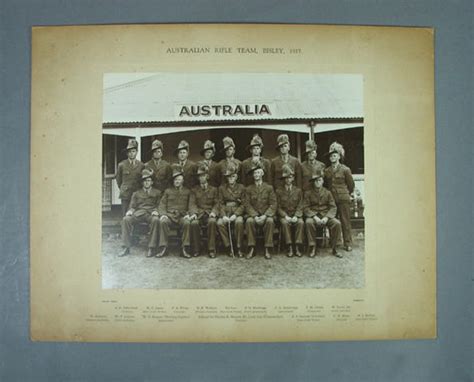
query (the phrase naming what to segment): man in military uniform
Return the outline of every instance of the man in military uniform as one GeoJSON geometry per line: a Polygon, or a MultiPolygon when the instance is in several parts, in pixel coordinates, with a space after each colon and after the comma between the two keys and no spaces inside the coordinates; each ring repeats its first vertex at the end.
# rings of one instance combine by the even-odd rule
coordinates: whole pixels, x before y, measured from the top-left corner
{"type": "Polygon", "coordinates": [[[289,154],[290,150],[290,145],[289,138],[287,134],[280,134],[277,139],[277,145],[276,149],[279,151],[280,155],[274,158],[271,163],[271,181],[275,189],[277,189],[285,184],[281,178],[282,174],[282,168],[284,164],[289,165],[292,169],[295,175],[295,184],[299,187],[301,187],[301,164],[297,158],[289,154]]]}
{"type": "Polygon", "coordinates": [[[258,164],[250,170],[253,174],[254,180],[254,184],[247,187],[245,194],[245,204],[247,217],[246,224],[246,228],[249,250],[247,257],[249,259],[255,256],[256,236],[256,232],[257,226],[263,227],[264,236],[265,256],[266,260],[271,258],[270,249],[273,245],[274,218],[277,207],[277,202],[275,193],[272,186],[262,181],[264,173],[262,166],[258,164]]]}
{"type": "Polygon", "coordinates": [[[148,245],[148,250],[147,257],[152,257],[156,248],[158,239],[159,215],[158,210],[161,194],[160,190],[152,188],[153,180],[152,181],[153,173],[151,170],[144,168],[141,176],[142,184],[142,188],[134,192],[132,196],[129,209],[123,218],[122,223],[122,237],[124,250],[119,256],[124,256],[130,254],[131,240],[131,236],[134,225],[140,222],[145,222],[149,224],[150,228],[150,235],[148,245]]]}
{"type": "Polygon", "coordinates": [[[220,217],[217,224],[218,230],[223,243],[227,250],[231,249],[229,253],[229,257],[233,255],[229,232],[232,234],[231,228],[232,222],[234,226],[234,233],[237,249],[237,256],[244,257],[241,251],[244,233],[244,221],[243,217],[245,210],[244,202],[245,194],[245,187],[241,184],[237,183],[237,169],[232,165],[228,165],[223,174],[225,181],[219,188],[219,199],[220,217]]]}
{"type": "Polygon", "coordinates": [[[241,176],[242,184],[246,187],[254,183],[253,175],[250,173],[249,175],[249,170],[256,165],[256,163],[260,162],[264,170],[264,175],[263,182],[269,183],[270,172],[271,164],[270,160],[262,156],[263,144],[261,137],[257,134],[255,134],[247,148],[251,153],[251,157],[245,159],[242,163],[241,176]]]}
{"type": "Polygon", "coordinates": [[[168,245],[168,240],[170,228],[181,228],[182,232],[182,256],[186,258],[190,258],[189,249],[191,243],[190,238],[190,226],[192,221],[197,219],[196,210],[195,197],[191,190],[183,186],[184,176],[180,166],[175,165],[172,172],[173,186],[165,190],[160,202],[158,211],[160,216],[160,237],[159,242],[160,250],[155,257],[161,257],[165,255],[168,245]]]}
{"type": "Polygon", "coordinates": [[[324,163],[317,160],[317,143],[313,140],[308,140],[305,144],[306,148],[305,150],[306,160],[301,164],[302,172],[302,188],[304,192],[312,188],[311,179],[313,174],[318,173],[323,173],[326,167],[324,163]]]}
{"type": "Polygon", "coordinates": [[[133,192],[139,189],[141,184],[141,173],[144,167],[144,164],[136,158],[138,151],[138,142],[134,139],[129,139],[126,149],[128,158],[122,161],[118,165],[117,171],[115,178],[120,191],[119,198],[121,199],[122,211],[122,216],[124,216],[128,209],[133,192]]]}
{"type": "Polygon", "coordinates": [[[235,158],[234,159],[235,149],[235,144],[232,138],[228,137],[223,137],[223,148],[222,150],[225,154],[225,158],[219,162],[221,179],[219,183],[222,184],[222,175],[226,170],[226,169],[230,164],[237,169],[237,174],[239,174],[241,166],[241,161],[235,158]]]}
{"type": "Polygon", "coordinates": [[[191,222],[191,242],[194,247],[194,255],[198,256],[200,252],[200,248],[201,234],[200,225],[203,225],[207,227],[207,237],[209,257],[215,258],[216,248],[216,231],[218,211],[218,191],[216,187],[211,186],[208,182],[209,174],[208,175],[209,169],[205,164],[201,163],[198,168],[197,173],[200,185],[194,187],[193,192],[195,196],[196,204],[196,209],[197,219],[191,222]]]}
{"type": "Polygon", "coordinates": [[[290,166],[285,164],[283,167],[282,179],[284,180],[285,185],[276,190],[278,208],[277,212],[280,220],[280,225],[283,237],[288,247],[287,257],[292,257],[294,253],[293,250],[293,242],[291,232],[291,228],[294,227],[295,233],[295,238],[294,242],[295,246],[295,252],[296,256],[301,257],[302,255],[299,247],[303,245],[303,232],[304,228],[303,213],[303,194],[300,188],[293,185],[294,179],[294,174],[293,170],[290,166]]]}
{"type": "Polygon", "coordinates": [[[151,169],[153,172],[153,186],[163,192],[170,187],[171,175],[172,172],[170,164],[162,158],[163,156],[163,145],[161,141],[156,138],[152,143],[151,151],[152,155],[152,159],[145,164],[145,167],[151,169]]]}
{"type": "Polygon", "coordinates": [[[316,231],[318,227],[328,227],[330,232],[330,242],[332,250],[332,254],[337,257],[342,257],[337,251],[336,246],[341,234],[341,225],[338,219],[335,218],[337,209],[334,199],[330,191],[323,187],[324,179],[323,173],[317,173],[312,176],[311,181],[314,187],[304,192],[304,215],[306,219],[306,229],[309,247],[310,247],[310,257],[315,257],[317,253],[316,236],[316,231]]]}
{"type": "Polygon", "coordinates": [[[208,167],[208,178],[209,176],[208,182],[211,186],[215,187],[219,187],[221,179],[220,168],[217,162],[213,161],[212,157],[213,158],[215,154],[215,143],[209,140],[206,140],[204,144],[203,148],[199,153],[205,158],[201,161],[208,167]]]}
{"type": "Polygon", "coordinates": [[[197,165],[192,161],[188,159],[189,153],[189,143],[183,139],[179,144],[177,148],[175,149],[175,153],[178,158],[178,164],[181,168],[184,178],[184,182],[183,186],[190,190],[197,184],[196,173],[197,169],[197,165]]]}
{"type": "Polygon", "coordinates": [[[351,223],[350,219],[351,213],[351,194],[353,193],[355,185],[350,168],[339,162],[344,158],[345,152],[343,146],[337,142],[333,142],[330,147],[328,155],[329,155],[330,166],[325,171],[325,180],[328,188],[331,192],[335,200],[338,212],[338,216],[341,222],[344,247],[346,251],[352,251],[352,246],[351,223]]]}

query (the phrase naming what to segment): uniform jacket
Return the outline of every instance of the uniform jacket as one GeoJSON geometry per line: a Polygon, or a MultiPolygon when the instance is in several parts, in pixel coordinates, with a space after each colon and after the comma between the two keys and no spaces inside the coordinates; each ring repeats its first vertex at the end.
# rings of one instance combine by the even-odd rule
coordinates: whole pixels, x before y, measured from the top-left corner
{"type": "Polygon", "coordinates": [[[117,172],[115,176],[116,181],[118,186],[120,190],[120,199],[130,199],[134,191],[138,190],[141,186],[141,173],[145,165],[140,160],[135,160],[135,164],[133,166],[127,158],[118,164],[117,172]]]}
{"type": "Polygon", "coordinates": [[[254,184],[247,187],[245,194],[245,201],[246,213],[251,217],[265,215],[268,217],[272,217],[275,215],[277,208],[277,202],[276,195],[274,191],[272,186],[264,182],[258,187],[254,184]]]}
{"type": "Polygon", "coordinates": [[[184,177],[184,181],[183,186],[189,189],[190,190],[198,183],[197,180],[196,176],[197,170],[197,166],[195,162],[188,160],[186,160],[185,165],[181,166],[183,173],[184,177]]]}
{"type": "Polygon", "coordinates": [[[287,190],[285,186],[280,188],[276,190],[278,209],[278,215],[283,218],[287,216],[293,217],[294,216],[299,217],[303,217],[303,193],[301,189],[293,185],[290,192],[287,190]]]}
{"type": "Polygon", "coordinates": [[[346,165],[340,164],[335,170],[330,166],[326,168],[325,173],[325,177],[326,187],[331,191],[336,203],[343,202],[350,202],[350,195],[354,190],[354,182],[351,171],[346,165]]]}
{"type": "Polygon", "coordinates": [[[309,190],[304,192],[304,199],[303,203],[304,207],[304,216],[311,218],[316,215],[321,218],[327,217],[330,218],[335,218],[337,209],[334,199],[330,191],[323,187],[322,186],[319,190],[313,187],[313,188],[309,190]]]}
{"type": "Polygon", "coordinates": [[[230,216],[234,214],[241,217],[244,213],[245,208],[244,204],[245,200],[245,188],[242,184],[236,183],[232,188],[228,184],[224,184],[219,187],[219,194],[218,192],[219,200],[220,216],[230,216]]]}
{"type": "Polygon", "coordinates": [[[199,185],[193,188],[193,192],[195,196],[196,208],[198,219],[205,215],[209,215],[212,211],[216,216],[219,214],[218,201],[218,189],[210,185],[207,186],[206,191],[199,185]]]}
{"type": "Polygon", "coordinates": [[[171,186],[171,180],[172,170],[170,164],[166,161],[162,159],[157,163],[152,159],[145,164],[145,167],[153,170],[153,187],[163,191],[171,186]]]}
{"type": "MultiPolygon", "coordinates": [[[[219,167],[219,183],[220,185],[224,183],[225,181],[224,176],[222,175],[224,171],[225,171],[228,165],[229,161],[225,158],[218,163],[219,167]]],[[[235,166],[236,172],[239,177],[238,179],[240,179],[241,169],[241,161],[235,158],[233,158],[231,162],[235,166]]]]}
{"type": "MultiPolygon", "coordinates": [[[[253,173],[249,174],[248,175],[248,171],[253,167],[252,161],[252,157],[246,159],[242,162],[241,169],[241,178],[242,184],[246,187],[254,183],[253,173]]],[[[269,183],[270,183],[271,169],[271,163],[269,159],[262,157],[261,156],[260,160],[263,166],[264,172],[263,181],[269,183]]]]}
{"type": "Polygon", "coordinates": [[[180,218],[188,214],[193,214],[197,213],[194,193],[190,190],[182,186],[180,189],[174,187],[166,189],[161,198],[158,211],[160,215],[165,215],[169,217],[172,221],[178,222],[180,218]]]}
{"type": "MultiPolygon", "coordinates": [[[[280,156],[278,156],[272,160],[271,165],[271,178],[274,188],[277,189],[284,185],[284,181],[280,178],[282,175],[282,167],[284,163],[280,156]]],[[[293,169],[295,178],[295,184],[297,187],[301,187],[301,165],[299,161],[296,157],[289,155],[289,158],[287,164],[293,169]]]]}
{"type": "Polygon", "coordinates": [[[216,187],[220,187],[221,177],[220,167],[218,163],[212,160],[210,161],[203,160],[202,163],[205,163],[208,167],[208,173],[209,177],[208,182],[211,186],[216,187]]]}
{"type": "Polygon", "coordinates": [[[326,165],[322,162],[315,160],[315,162],[311,164],[309,161],[305,161],[301,163],[302,175],[302,187],[303,191],[305,191],[311,189],[312,187],[310,180],[313,174],[318,173],[324,173],[324,172],[326,165]]]}
{"type": "Polygon", "coordinates": [[[132,210],[133,216],[137,217],[141,216],[145,214],[150,214],[155,211],[158,212],[159,205],[162,193],[160,190],[153,188],[149,189],[148,194],[143,188],[134,192],[131,199],[129,210],[132,210]]]}

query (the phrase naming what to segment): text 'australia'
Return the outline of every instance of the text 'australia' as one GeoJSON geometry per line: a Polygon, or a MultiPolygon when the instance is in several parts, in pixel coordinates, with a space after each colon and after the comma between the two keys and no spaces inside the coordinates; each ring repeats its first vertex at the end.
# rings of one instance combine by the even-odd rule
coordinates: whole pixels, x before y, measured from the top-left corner
{"type": "Polygon", "coordinates": [[[178,117],[210,117],[219,116],[223,117],[228,116],[228,117],[247,116],[255,116],[272,115],[267,104],[260,104],[250,105],[202,105],[182,106],[178,117]]]}

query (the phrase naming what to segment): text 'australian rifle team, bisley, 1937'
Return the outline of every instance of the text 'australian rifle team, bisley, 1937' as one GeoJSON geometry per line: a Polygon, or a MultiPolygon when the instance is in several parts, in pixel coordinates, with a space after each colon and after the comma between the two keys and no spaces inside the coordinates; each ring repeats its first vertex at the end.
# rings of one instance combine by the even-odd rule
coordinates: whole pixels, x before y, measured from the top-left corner
{"type": "Polygon", "coordinates": [[[203,249],[202,241],[206,243],[208,257],[216,257],[216,240],[219,235],[223,247],[230,256],[253,258],[256,254],[257,237],[261,236],[264,243],[264,257],[271,259],[275,232],[285,244],[287,257],[302,256],[304,243],[307,243],[309,257],[315,257],[319,246],[318,233],[328,229],[331,252],[334,256],[343,257],[336,249],[342,233],[343,246],[346,251],[352,251],[351,220],[351,195],[354,190],[354,182],[350,168],[340,162],[344,160],[344,147],[337,142],[332,142],[328,154],[330,166],[317,160],[317,146],[315,140],[307,140],[305,147],[305,161],[301,163],[298,159],[290,154],[290,144],[288,135],[280,134],[277,139],[278,155],[272,161],[262,156],[263,141],[259,135],[254,135],[248,147],[251,156],[242,162],[234,157],[235,147],[233,139],[227,136],[223,140],[223,150],[226,158],[219,162],[212,160],[217,149],[211,140],[204,141],[201,153],[203,160],[196,163],[188,159],[190,147],[187,141],[181,141],[175,151],[177,162],[172,164],[162,159],[164,147],[161,141],[153,140],[151,148],[152,159],[145,164],[136,159],[139,143],[134,139],[129,139],[126,149],[128,158],[119,163],[116,178],[119,189],[123,215],[122,226],[123,249],[119,256],[124,256],[130,253],[133,231],[137,224],[147,224],[149,228],[148,248],[147,257],[161,257],[166,255],[169,247],[169,237],[174,233],[180,237],[180,254],[186,258],[200,255],[203,249]]]}

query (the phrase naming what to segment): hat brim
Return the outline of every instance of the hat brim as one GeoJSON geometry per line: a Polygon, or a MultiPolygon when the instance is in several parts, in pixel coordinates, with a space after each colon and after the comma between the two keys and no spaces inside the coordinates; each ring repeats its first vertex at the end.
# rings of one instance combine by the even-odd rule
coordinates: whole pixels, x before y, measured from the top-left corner
{"type": "Polygon", "coordinates": [[[148,152],[153,153],[155,150],[160,149],[163,151],[163,147],[155,147],[157,148],[153,148],[148,152]]]}
{"type": "Polygon", "coordinates": [[[141,180],[143,181],[147,179],[152,179],[153,178],[152,175],[148,175],[150,176],[142,177],[141,180]]]}
{"type": "Polygon", "coordinates": [[[180,150],[184,150],[183,149],[189,152],[189,147],[183,147],[179,148],[179,147],[174,150],[175,156],[180,150]]]}
{"type": "Polygon", "coordinates": [[[278,179],[285,179],[291,176],[294,177],[296,176],[293,174],[288,174],[286,175],[283,176],[283,175],[278,179]]]}
{"type": "Polygon", "coordinates": [[[171,178],[173,179],[178,176],[180,176],[180,175],[184,177],[184,173],[180,172],[181,173],[172,174],[171,178]]]}
{"type": "Polygon", "coordinates": [[[274,148],[277,150],[282,146],[285,144],[289,144],[291,142],[288,141],[286,142],[284,142],[279,144],[274,148]]]}
{"type": "Polygon", "coordinates": [[[330,156],[331,154],[335,153],[339,154],[341,158],[343,157],[341,153],[338,151],[335,150],[331,151],[325,154],[326,156],[330,156]]]}
{"type": "Polygon", "coordinates": [[[229,148],[232,147],[235,149],[235,145],[227,145],[229,146],[225,146],[219,151],[224,152],[229,148]]]}
{"type": "Polygon", "coordinates": [[[201,149],[200,151],[200,155],[203,156],[204,156],[204,154],[205,152],[211,150],[209,151],[213,151],[214,155],[216,151],[215,148],[207,148],[205,149],[201,149]]]}
{"type": "Polygon", "coordinates": [[[257,146],[261,147],[263,150],[264,145],[259,143],[257,144],[251,144],[246,147],[246,150],[249,151],[254,147],[257,146]]]}
{"type": "Polygon", "coordinates": [[[252,168],[247,171],[247,175],[249,175],[255,171],[259,169],[261,169],[265,174],[265,169],[264,171],[263,167],[255,167],[257,168],[252,168]]]}

